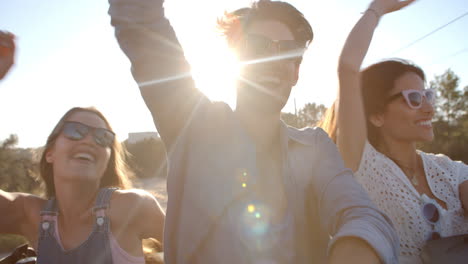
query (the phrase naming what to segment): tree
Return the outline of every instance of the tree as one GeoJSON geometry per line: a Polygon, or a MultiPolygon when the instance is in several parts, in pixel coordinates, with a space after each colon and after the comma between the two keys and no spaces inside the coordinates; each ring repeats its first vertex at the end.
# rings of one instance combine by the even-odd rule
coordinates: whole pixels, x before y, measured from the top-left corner
{"type": "Polygon", "coordinates": [[[430,87],[436,90],[437,96],[435,107],[435,115],[433,125],[435,141],[421,144],[420,148],[427,152],[438,153],[443,153],[455,160],[461,160],[468,164],[468,86],[463,89],[459,89],[459,77],[452,71],[449,68],[446,72],[439,76],[435,76],[434,80],[430,82],[430,87]]]}
{"type": "Polygon", "coordinates": [[[450,125],[455,125],[454,122],[456,122],[457,118],[465,114],[467,110],[463,106],[467,104],[463,99],[464,92],[458,89],[459,82],[459,78],[452,70],[448,69],[446,72],[439,76],[435,76],[435,80],[430,82],[430,87],[437,91],[437,100],[435,118],[438,120],[442,120],[446,122],[450,125]]]}
{"type": "Polygon", "coordinates": [[[324,105],[321,104],[319,105],[315,103],[307,103],[304,107],[300,109],[297,115],[290,113],[282,113],[281,118],[285,123],[289,125],[297,128],[301,128],[309,126],[315,126],[321,119],[327,109],[324,105]]]}
{"type": "Polygon", "coordinates": [[[130,143],[126,142],[124,143],[128,151],[131,155],[129,162],[130,167],[134,170],[138,177],[145,178],[157,176],[160,177],[166,177],[166,153],[163,142],[160,138],[156,139],[152,138],[150,138],[134,143],[130,143]]]}
{"type": "Polygon", "coordinates": [[[7,139],[0,143],[0,189],[10,192],[22,192],[38,194],[42,194],[41,181],[39,178],[38,166],[32,159],[33,154],[31,150],[14,149],[18,141],[17,135],[9,135],[11,136],[7,139]]]}
{"type": "MultiPolygon", "coordinates": [[[[44,193],[39,176],[37,163],[33,159],[34,151],[27,149],[19,149],[15,148],[19,138],[15,135],[11,135],[5,140],[0,143],[0,189],[4,191],[13,192],[25,192],[40,195],[44,193]]],[[[15,235],[0,234],[0,252],[9,252],[19,245],[28,242],[24,237],[15,235]]]]}

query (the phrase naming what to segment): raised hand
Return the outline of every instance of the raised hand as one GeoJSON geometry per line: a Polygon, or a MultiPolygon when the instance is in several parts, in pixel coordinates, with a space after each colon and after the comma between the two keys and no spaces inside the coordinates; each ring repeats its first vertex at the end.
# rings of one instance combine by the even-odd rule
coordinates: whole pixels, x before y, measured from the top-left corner
{"type": "Polygon", "coordinates": [[[14,61],[15,47],[14,36],[12,33],[5,31],[0,31],[0,81],[4,77],[11,67],[13,65],[14,61]]]}
{"type": "Polygon", "coordinates": [[[411,4],[417,0],[406,0],[402,1],[398,0],[375,0],[370,4],[369,9],[376,11],[378,16],[382,16],[385,14],[391,13],[392,12],[397,11],[411,4]]]}

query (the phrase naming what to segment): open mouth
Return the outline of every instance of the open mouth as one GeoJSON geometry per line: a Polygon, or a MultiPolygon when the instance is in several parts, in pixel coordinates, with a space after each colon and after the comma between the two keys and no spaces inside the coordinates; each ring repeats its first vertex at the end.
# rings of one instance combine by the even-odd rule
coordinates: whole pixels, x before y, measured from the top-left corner
{"type": "Polygon", "coordinates": [[[416,122],[416,125],[426,127],[432,127],[432,121],[430,120],[424,120],[416,122]]]}
{"type": "Polygon", "coordinates": [[[94,156],[88,153],[78,153],[74,155],[73,158],[81,161],[90,162],[94,162],[95,160],[94,156]]]}

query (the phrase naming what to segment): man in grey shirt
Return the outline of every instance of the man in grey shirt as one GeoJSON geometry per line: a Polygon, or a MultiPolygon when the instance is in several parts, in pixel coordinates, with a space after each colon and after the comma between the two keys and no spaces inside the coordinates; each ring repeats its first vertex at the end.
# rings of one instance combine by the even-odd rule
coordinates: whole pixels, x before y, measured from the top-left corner
{"type": "Polygon", "coordinates": [[[324,131],[318,128],[299,130],[285,125],[280,119],[280,114],[298,77],[302,55],[313,38],[311,26],[297,9],[285,2],[260,0],[249,7],[227,14],[218,22],[232,48],[236,50],[241,60],[255,62],[245,65],[238,82],[237,103],[235,112],[225,103],[213,103],[195,87],[188,64],[172,27],[165,17],[162,0],[109,0],[111,20],[119,45],[131,62],[133,75],[168,151],[169,171],[167,186],[168,201],[164,239],[165,263],[325,263],[397,263],[398,239],[388,218],[375,208],[362,188],[356,183],[350,170],[346,169],[336,147],[324,131]]]}

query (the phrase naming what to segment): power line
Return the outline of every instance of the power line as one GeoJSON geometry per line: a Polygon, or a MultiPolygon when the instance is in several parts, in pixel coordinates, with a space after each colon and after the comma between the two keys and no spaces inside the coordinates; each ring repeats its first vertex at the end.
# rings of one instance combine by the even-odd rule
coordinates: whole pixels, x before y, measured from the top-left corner
{"type": "Polygon", "coordinates": [[[424,39],[438,31],[447,26],[458,20],[467,15],[468,15],[468,11],[463,14],[436,29],[425,35],[412,42],[405,46],[393,52],[392,55],[396,55],[395,54],[400,52],[405,49],[424,39]]]}
{"type": "Polygon", "coordinates": [[[438,63],[451,58],[455,56],[459,55],[463,53],[468,52],[468,48],[464,48],[460,50],[447,56],[442,57],[432,62],[431,64],[438,63]]]}

